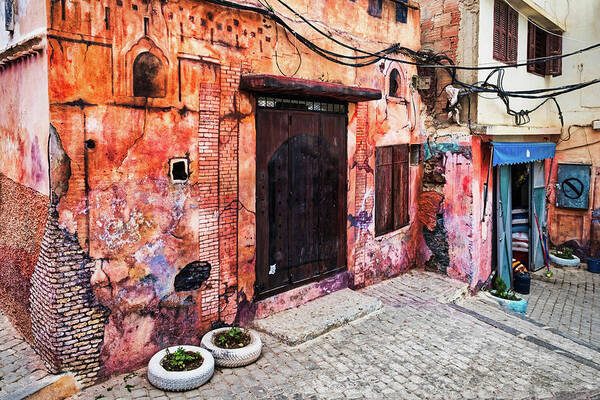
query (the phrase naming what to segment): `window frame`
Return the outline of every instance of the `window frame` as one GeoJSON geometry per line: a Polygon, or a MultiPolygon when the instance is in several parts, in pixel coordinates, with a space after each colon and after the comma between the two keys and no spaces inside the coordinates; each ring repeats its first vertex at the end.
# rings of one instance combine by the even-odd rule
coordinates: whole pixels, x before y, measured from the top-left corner
{"type": "Polygon", "coordinates": [[[368,8],[367,11],[369,15],[378,18],[382,18],[383,10],[383,0],[369,0],[368,4],[368,8]]]}
{"type": "Polygon", "coordinates": [[[518,38],[519,16],[518,12],[513,9],[510,5],[503,0],[495,0],[494,2],[492,47],[493,59],[508,64],[513,64],[517,62],[518,58],[518,38]]]}
{"type": "MultiPolygon", "coordinates": [[[[561,33],[554,32],[549,33],[539,27],[530,20],[528,20],[528,26],[527,49],[528,47],[527,57],[527,61],[538,58],[562,55],[562,38],[561,33]],[[541,41],[543,46],[543,54],[537,54],[539,49],[538,44],[538,38],[543,37],[541,41]]],[[[554,77],[562,75],[562,58],[541,63],[527,64],[527,72],[540,76],[552,76],[554,77]]]]}
{"type": "Polygon", "coordinates": [[[408,8],[406,2],[402,0],[396,2],[396,12],[395,21],[398,23],[402,23],[406,24],[408,20],[408,8]]]}
{"type": "Polygon", "coordinates": [[[410,224],[409,201],[410,203],[410,148],[409,144],[396,144],[398,145],[378,146],[375,149],[375,177],[374,181],[375,187],[375,237],[379,237],[404,228],[410,224]],[[382,178],[391,179],[389,192],[384,193],[386,197],[381,198],[382,192],[382,185],[386,185],[382,178]],[[383,160],[384,152],[388,152],[388,158],[391,157],[390,161],[383,160]],[[382,170],[383,168],[392,168],[385,176],[382,170]],[[383,205],[387,203],[388,205],[387,210],[383,205]],[[386,210],[388,214],[382,215],[386,210]],[[395,205],[401,204],[399,208],[395,205]],[[382,227],[382,218],[384,223],[382,227]],[[403,174],[404,180],[401,179],[403,174]]]}

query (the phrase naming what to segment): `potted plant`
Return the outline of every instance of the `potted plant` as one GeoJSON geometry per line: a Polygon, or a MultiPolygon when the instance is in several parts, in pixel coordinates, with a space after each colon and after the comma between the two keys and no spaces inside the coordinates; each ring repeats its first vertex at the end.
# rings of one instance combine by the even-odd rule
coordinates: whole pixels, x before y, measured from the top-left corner
{"type": "Polygon", "coordinates": [[[578,257],[573,254],[573,249],[566,247],[558,248],[550,250],[549,258],[551,262],[560,266],[568,267],[571,266],[575,266],[579,265],[580,261],[578,257]]]}
{"type": "Polygon", "coordinates": [[[151,384],[160,389],[171,391],[184,391],[196,388],[207,382],[212,376],[214,372],[214,360],[212,354],[206,350],[202,348],[194,346],[185,345],[171,347],[161,350],[154,355],[149,362],[148,367],[148,378],[151,384]]]}
{"type": "Polygon", "coordinates": [[[252,330],[242,329],[238,327],[213,329],[204,335],[201,342],[201,346],[211,352],[217,366],[228,367],[238,367],[247,365],[252,363],[258,359],[262,350],[262,342],[258,334],[252,330]]]}
{"type": "Polygon", "coordinates": [[[500,305],[505,308],[511,311],[523,314],[525,315],[528,303],[526,299],[516,296],[512,290],[508,289],[504,281],[498,276],[494,277],[493,285],[494,289],[489,292],[494,300],[500,305]]]}

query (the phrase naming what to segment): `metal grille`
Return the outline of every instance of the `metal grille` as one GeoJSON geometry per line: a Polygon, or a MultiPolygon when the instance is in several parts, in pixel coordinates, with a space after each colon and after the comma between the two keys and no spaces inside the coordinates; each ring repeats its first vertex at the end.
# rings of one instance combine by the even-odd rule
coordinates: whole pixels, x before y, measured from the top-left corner
{"type": "Polygon", "coordinates": [[[257,97],[257,104],[259,108],[295,110],[321,112],[347,114],[347,105],[344,103],[336,103],[327,101],[313,100],[306,100],[281,97],[257,97]]]}

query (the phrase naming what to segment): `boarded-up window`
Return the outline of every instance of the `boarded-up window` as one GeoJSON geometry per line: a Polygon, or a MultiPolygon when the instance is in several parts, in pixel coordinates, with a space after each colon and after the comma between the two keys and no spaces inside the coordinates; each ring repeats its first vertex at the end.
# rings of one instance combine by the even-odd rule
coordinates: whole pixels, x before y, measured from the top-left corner
{"type": "MultiPolygon", "coordinates": [[[[545,31],[529,21],[528,26],[528,60],[562,55],[562,36],[558,33],[550,33],[545,31]]],[[[549,61],[528,64],[527,69],[529,72],[541,75],[547,75],[558,76],[562,74],[562,58],[557,58],[549,61]]]]}
{"type": "Polygon", "coordinates": [[[375,195],[375,231],[376,235],[381,235],[398,229],[409,224],[408,206],[409,200],[409,148],[407,144],[402,145],[376,147],[375,195]]]}
{"type": "Polygon", "coordinates": [[[382,15],[382,0],[369,0],[368,11],[368,13],[372,16],[377,17],[381,17],[382,15]]]}
{"type": "Polygon", "coordinates": [[[516,62],[517,58],[518,38],[518,13],[505,2],[501,0],[495,0],[494,7],[494,19],[493,42],[493,56],[496,60],[508,63],[516,62]]]}

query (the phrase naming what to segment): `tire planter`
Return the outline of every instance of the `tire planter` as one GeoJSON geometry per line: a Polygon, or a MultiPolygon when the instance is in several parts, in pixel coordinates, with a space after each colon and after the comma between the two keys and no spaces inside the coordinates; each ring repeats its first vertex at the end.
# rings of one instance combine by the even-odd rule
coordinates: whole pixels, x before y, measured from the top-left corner
{"type": "Polygon", "coordinates": [[[580,259],[576,256],[573,255],[574,259],[564,259],[553,255],[551,251],[549,254],[550,261],[555,264],[560,266],[567,267],[571,267],[578,266],[580,263],[580,259]]]}
{"type": "Polygon", "coordinates": [[[161,350],[154,355],[149,362],[148,367],[148,379],[152,385],[160,389],[170,391],[186,391],[199,387],[208,381],[212,376],[214,372],[214,358],[210,352],[202,348],[194,346],[185,345],[181,346],[175,346],[168,348],[170,352],[174,352],[180,347],[187,351],[199,352],[203,358],[203,363],[199,368],[189,371],[168,371],[163,368],[160,363],[166,354],[166,349],[161,350]]]}
{"type": "Polygon", "coordinates": [[[495,296],[490,292],[487,292],[488,296],[494,300],[502,307],[514,312],[519,313],[525,315],[527,308],[528,304],[527,300],[523,298],[519,301],[503,299],[495,296]]]}
{"type": "Polygon", "coordinates": [[[221,332],[229,330],[231,328],[219,328],[206,333],[201,340],[201,346],[211,352],[217,366],[226,367],[238,367],[245,366],[252,363],[258,359],[262,350],[262,342],[257,332],[248,329],[248,332],[251,337],[251,342],[246,347],[235,349],[224,349],[215,345],[213,341],[215,335],[221,332]]]}

